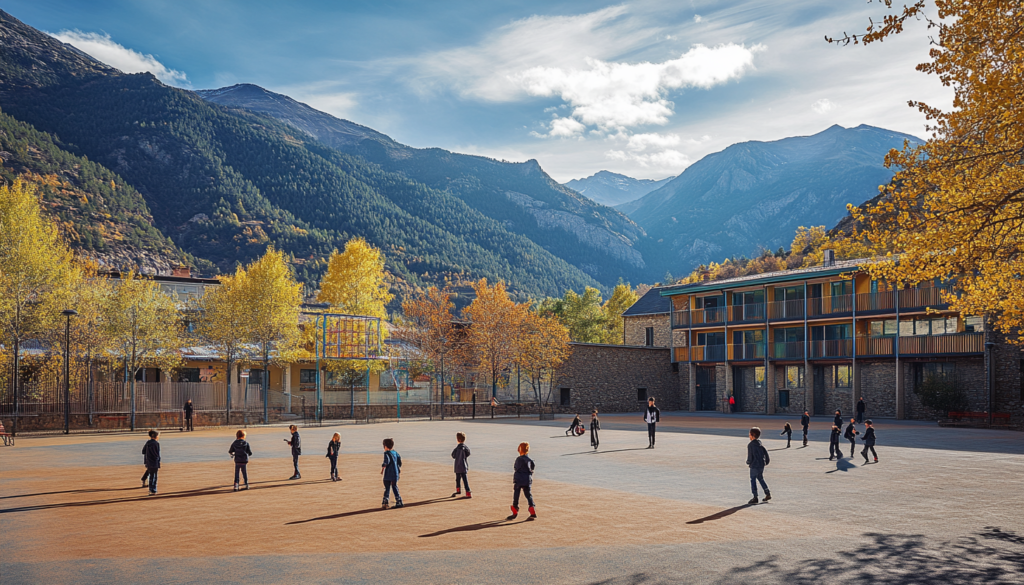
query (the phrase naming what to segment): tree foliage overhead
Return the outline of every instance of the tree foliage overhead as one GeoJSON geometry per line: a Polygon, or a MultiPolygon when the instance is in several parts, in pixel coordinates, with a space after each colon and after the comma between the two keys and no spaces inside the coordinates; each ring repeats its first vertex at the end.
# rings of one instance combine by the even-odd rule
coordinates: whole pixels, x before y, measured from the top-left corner
{"type": "MultiPolygon", "coordinates": [[[[935,0],[933,13],[925,0],[920,0],[886,15],[879,23],[872,22],[865,34],[829,40],[841,43],[874,43],[904,32],[907,24],[922,20],[934,36],[929,61],[916,66],[918,71],[934,75],[954,91],[953,109],[945,111],[921,102],[909,102],[928,117],[931,138],[923,145],[890,151],[885,164],[897,170],[896,178],[876,204],[852,210],[861,227],[860,233],[872,243],[893,250],[888,260],[868,267],[875,277],[911,284],[930,279],[955,277],[956,292],[948,297],[952,308],[965,314],[990,314],[999,328],[1024,342],[1024,195],[1024,94],[1024,4],[1003,0],[935,0]]],[[[892,10],[892,0],[882,0],[892,10]]]]}

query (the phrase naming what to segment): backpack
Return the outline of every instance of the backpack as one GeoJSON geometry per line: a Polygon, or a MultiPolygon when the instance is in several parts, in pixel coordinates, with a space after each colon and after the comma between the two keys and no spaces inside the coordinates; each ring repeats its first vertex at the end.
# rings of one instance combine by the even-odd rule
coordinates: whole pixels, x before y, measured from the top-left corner
{"type": "Polygon", "coordinates": [[[762,453],[764,460],[764,465],[767,467],[770,463],[770,456],[766,448],[762,445],[761,447],[762,453]]]}

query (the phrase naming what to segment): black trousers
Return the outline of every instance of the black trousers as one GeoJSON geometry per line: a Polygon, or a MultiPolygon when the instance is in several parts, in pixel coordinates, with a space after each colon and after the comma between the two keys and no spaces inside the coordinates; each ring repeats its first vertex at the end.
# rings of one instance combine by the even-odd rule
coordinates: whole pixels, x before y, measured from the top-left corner
{"type": "Polygon", "coordinates": [[[248,485],[248,483],[246,463],[236,463],[235,467],[234,482],[235,486],[239,484],[239,475],[241,472],[241,475],[244,480],[245,485],[248,485]]]}
{"type": "Polygon", "coordinates": [[[330,461],[331,467],[331,473],[332,477],[338,475],[337,468],[337,464],[338,456],[330,456],[328,457],[330,461]]]}
{"type": "Polygon", "coordinates": [[[147,473],[149,481],[149,491],[153,493],[157,492],[157,487],[158,469],[147,469],[147,473]]]}
{"type": "Polygon", "coordinates": [[[829,449],[830,454],[830,458],[836,456],[842,459],[843,455],[838,442],[830,442],[829,449]]]}
{"type": "Polygon", "coordinates": [[[655,444],[656,428],[656,423],[647,423],[649,439],[649,442],[652,447],[655,444]]]}
{"type": "Polygon", "coordinates": [[[851,457],[855,452],[856,454],[856,443],[855,438],[850,438],[849,440],[851,444],[851,457]]]}
{"type": "Polygon", "coordinates": [[[867,459],[867,454],[869,450],[877,461],[877,454],[874,448],[874,443],[869,445],[865,445],[861,454],[867,459]]]}
{"type": "Polygon", "coordinates": [[[524,493],[528,503],[530,507],[534,506],[534,501],[532,497],[531,486],[526,486],[514,485],[514,494],[513,507],[519,509],[520,492],[522,491],[524,493]]]}
{"type": "Polygon", "coordinates": [[[187,431],[192,431],[194,430],[193,425],[193,420],[192,416],[187,416],[185,420],[185,427],[187,431]]]}
{"type": "Polygon", "coordinates": [[[787,436],[787,448],[790,447],[792,437],[792,433],[791,431],[787,433],[785,433],[787,436]]]}
{"type": "Polygon", "coordinates": [[[599,440],[598,431],[592,428],[590,431],[591,435],[591,445],[596,449],[599,445],[599,440]]]}
{"type": "Polygon", "coordinates": [[[864,417],[864,412],[857,412],[856,417],[856,421],[859,423],[863,423],[864,417]]]}
{"type": "Polygon", "coordinates": [[[471,492],[468,482],[467,473],[456,473],[456,478],[455,482],[457,492],[460,488],[460,479],[461,481],[461,485],[465,487],[465,490],[467,494],[471,492]]]}
{"type": "Polygon", "coordinates": [[[806,445],[808,438],[808,426],[803,426],[803,443],[806,445]]]}

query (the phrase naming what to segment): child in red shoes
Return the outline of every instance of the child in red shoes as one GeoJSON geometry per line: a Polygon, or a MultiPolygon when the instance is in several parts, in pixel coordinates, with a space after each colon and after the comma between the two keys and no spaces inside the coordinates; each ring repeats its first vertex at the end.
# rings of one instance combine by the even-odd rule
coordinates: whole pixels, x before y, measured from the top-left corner
{"type": "Polygon", "coordinates": [[[521,442],[518,447],[518,451],[520,455],[516,460],[514,466],[514,498],[511,509],[512,514],[506,519],[514,519],[518,516],[520,492],[524,492],[529,506],[530,518],[533,519],[537,517],[534,502],[531,491],[532,481],[532,474],[534,473],[535,463],[528,455],[530,447],[529,442],[521,442]]]}

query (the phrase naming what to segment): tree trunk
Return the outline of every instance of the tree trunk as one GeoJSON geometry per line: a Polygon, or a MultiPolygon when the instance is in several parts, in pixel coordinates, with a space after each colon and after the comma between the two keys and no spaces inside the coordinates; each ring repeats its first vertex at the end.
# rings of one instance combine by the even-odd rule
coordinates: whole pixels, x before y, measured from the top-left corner
{"type": "Polygon", "coordinates": [[[20,339],[15,336],[14,345],[14,369],[12,377],[12,384],[14,396],[13,398],[14,414],[12,428],[12,436],[16,436],[17,432],[19,419],[19,392],[20,370],[20,339]]]}
{"type": "Polygon", "coordinates": [[[268,415],[268,403],[269,381],[268,352],[268,348],[266,342],[263,345],[263,373],[261,377],[261,384],[264,398],[263,421],[265,425],[269,422],[268,415]]]}
{"type": "Polygon", "coordinates": [[[231,374],[232,372],[232,367],[234,360],[230,357],[228,357],[226,366],[227,368],[226,379],[227,377],[226,388],[226,425],[230,425],[231,398],[232,378],[231,374]]]}

